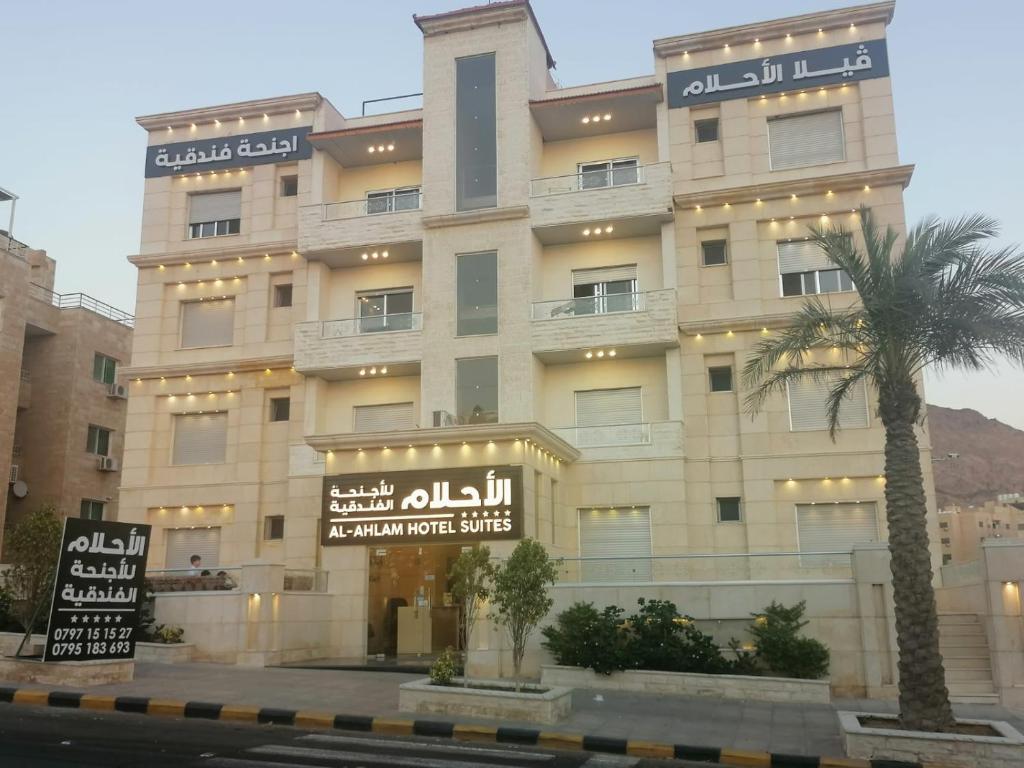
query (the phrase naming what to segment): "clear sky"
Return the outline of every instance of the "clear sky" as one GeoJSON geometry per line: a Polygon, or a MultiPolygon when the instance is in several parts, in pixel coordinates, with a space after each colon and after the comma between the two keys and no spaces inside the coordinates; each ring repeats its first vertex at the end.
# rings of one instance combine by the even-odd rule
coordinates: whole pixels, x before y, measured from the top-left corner
{"type": "MultiPolygon", "coordinates": [[[[472,5],[482,0],[332,0],[156,3],[133,0],[35,0],[6,3],[2,16],[3,63],[0,72],[0,186],[20,195],[14,235],[58,259],[57,290],[86,292],[127,310],[133,309],[136,274],[124,257],[137,251],[142,200],[145,135],[132,118],[139,115],[317,90],[346,115],[358,115],[361,100],[421,91],[422,38],[410,16],[472,5]]],[[[918,166],[905,198],[910,223],[930,213],[946,217],[979,210],[1003,221],[1003,244],[1024,242],[1024,204],[1019,185],[1024,173],[1021,127],[1024,123],[1024,94],[1019,77],[1024,6],[1020,0],[899,0],[889,38],[901,161],[918,166]]],[[[557,62],[556,77],[565,86],[653,73],[652,39],[849,5],[831,0],[693,2],[673,0],[534,0],[534,9],[557,62]]],[[[974,409],[1024,429],[1024,373],[1005,366],[989,372],[928,378],[928,402],[974,409]]],[[[0,205],[0,227],[6,227],[6,205],[0,205]]]]}

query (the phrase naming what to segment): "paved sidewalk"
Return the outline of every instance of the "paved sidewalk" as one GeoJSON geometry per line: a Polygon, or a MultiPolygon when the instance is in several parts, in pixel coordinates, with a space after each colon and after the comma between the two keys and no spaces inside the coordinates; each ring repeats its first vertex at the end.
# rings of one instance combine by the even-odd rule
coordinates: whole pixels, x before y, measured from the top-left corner
{"type": "MultiPolygon", "coordinates": [[[[835,711],[842,709],[884,712],[896,711],[895,702],[843,700],[827,705],[767,703],[601,691],[577,691],[574,695],[572,717],[547,729],[565,733],[594,734],[610,737],[792,754],[837,756],[843,754],[835,711]]],[[[271,668],[250,669],[227,665],[199,663],[172,665],[137,663],[134,682],[89,687],[86,692],[106,696],[135,696],[386,717],[399,717],[398,704],[398,684],[423,676],[397,673],[271,668]]],[[[956,706],[958,716],[1008,720],[1016,729],[1024,731],[1024,716],[993,705],[956,706]]],[[[528,727],[537,725],[457,717],[459,722],[528,727]]],[[[19,688],[54,688],[21,684],[19,688]]]]}

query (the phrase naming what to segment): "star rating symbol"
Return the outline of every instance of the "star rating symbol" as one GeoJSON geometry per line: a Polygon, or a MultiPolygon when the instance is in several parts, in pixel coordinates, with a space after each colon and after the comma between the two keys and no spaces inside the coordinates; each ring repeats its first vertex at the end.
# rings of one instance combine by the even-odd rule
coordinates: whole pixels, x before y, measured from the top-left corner
{"type": "Polygon", "coordinates": [[[93,623],[99,623],[101,619],[102,618],[98,615],[94,615],[93,619],[93,623]]]}
{"type": "Polygon", "coordinates": [[[462,511],[461,516],[462,519],[466,519],[468,514],[467,512],[463,512],[462,511]]]}
{"type": "Polygon", "coordinates": [[[121,615],[117,615],[115,618],[115,623],[121,623],[123,617],[121,615]]]}
{"type": "Polygon", "coordinates": [[[489,517],[489,513],[488,511],[484,511],[482,516],[486,518],[489,517]]]}
{"type": "Polygon", "coordinates": [[[112,617],[109,614],[104,616],[104,622],[106,623],[110,623],[112,617]]]}
{"type": "Polygon", "coordinates": [[[86,615],[81,618],[82,623],[84,624],[89,622],[89,616],[86,615]]]}
{"type": "Polygon", "coordinates": [[[73,614],[70,618],[70,622],[74,624],[75,623],[77,623],[77,619],[78,619],[77,615],[75,615],[73,614]]]}
{"type": "Polygon", "coordinates": [[[478,517],[478,512],[474,511],[473,513],[472,511],[472,516],[474,519],[478,517]]]}
{"type": "Polygon", "coordinates": [[[505,510],[504,513],[505,517],[510,517],[511,515],[511,510],[505,510]]]}

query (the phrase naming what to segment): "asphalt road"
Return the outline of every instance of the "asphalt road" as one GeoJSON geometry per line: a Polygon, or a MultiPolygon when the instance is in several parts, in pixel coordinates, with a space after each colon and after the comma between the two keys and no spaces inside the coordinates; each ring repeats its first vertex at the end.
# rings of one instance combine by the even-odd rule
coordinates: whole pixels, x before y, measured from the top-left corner
{"type": "Polygon", "coordinates": [[[376,768],[383,765],[398,768],[611,768],[662,768],[705,765],[683,761],[643,760],[623,756],[557,751],[511,745],[466,743],[445,739],[381,737],[373,734],[341,731],[311,732],[285,727],[246,725],[154,717],[120,713],[102,713],[0,704],[0,765],[4,768],[65,768],[81,766],[168,768],[281,768],[297,766],[329,766],[333,768],[376,768]]]}

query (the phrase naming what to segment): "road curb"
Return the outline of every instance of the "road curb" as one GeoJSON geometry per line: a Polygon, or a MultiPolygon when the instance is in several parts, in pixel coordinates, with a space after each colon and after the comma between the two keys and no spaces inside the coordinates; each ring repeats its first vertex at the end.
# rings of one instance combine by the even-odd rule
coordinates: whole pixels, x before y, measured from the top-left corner
{"type": "Polygon", "coordinates": [[[338,730],[380,733],[386,735],[425,736],[463,741],[489,742],[655,758],[675,758],[721,765],[761,768],[940,768],[937,764],[879,759],[858,759],[780,754],[694,745],[672,744],[603,736],[551,732],[519,727],[497,727],[438,720],[400,719],[193,701],[189,702],[136,696],[103,696],[63,690],[22,689],[0,686],[0,703],[110,711],[159,716],[299,727],[312,730],[338,730]]]}

